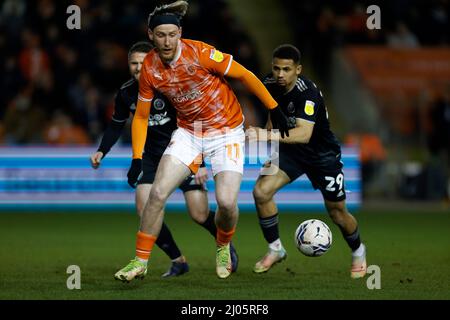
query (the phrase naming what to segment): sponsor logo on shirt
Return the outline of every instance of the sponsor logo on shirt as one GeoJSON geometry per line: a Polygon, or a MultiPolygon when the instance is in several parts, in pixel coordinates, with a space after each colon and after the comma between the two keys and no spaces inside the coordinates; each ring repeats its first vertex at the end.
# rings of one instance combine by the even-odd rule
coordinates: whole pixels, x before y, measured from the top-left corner
{"type": "Polygon", "coordinates": [[[167,116],[167,112],[163,113],[165,114],[160,114],[150,115],[149,118],[148,125],[150,126],[154,126],[163,125],[167,123],[171,120],[171,118],[167,116]]]}
{"type": "Polygon", "coordinates": [[[203,92],[202,92],[198,90],[194,90],[184,95],[173,97],[172,100],[176,103],[182,103],[186,102],[190,100],[194,100],[198,98],[203,95],[203,92]]]}
{"type": "Polygon", "coordinates": [[[288,104],[287,109],[289,113],[294,113],[295,111],[295,107],[292,101],[288,104]]]}

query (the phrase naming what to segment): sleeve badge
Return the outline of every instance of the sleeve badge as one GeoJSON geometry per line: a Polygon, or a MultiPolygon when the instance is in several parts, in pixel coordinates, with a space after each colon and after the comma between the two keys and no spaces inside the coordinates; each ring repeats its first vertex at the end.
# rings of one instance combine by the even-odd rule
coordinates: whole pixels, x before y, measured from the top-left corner
{"type": "Polygon", "coordinates": [[[314,115],[314,109],[315,103],[309,100],[307,100],[305,104],[304,110],[306,114],[306,115],[310,116],[314,115]]]}
{"type": "Polygon", "coordinates": [[[219,63],[223,61],[224,59],[223,53],[215,49],[212,49],[210,55],[210,59],[219,63]]]}

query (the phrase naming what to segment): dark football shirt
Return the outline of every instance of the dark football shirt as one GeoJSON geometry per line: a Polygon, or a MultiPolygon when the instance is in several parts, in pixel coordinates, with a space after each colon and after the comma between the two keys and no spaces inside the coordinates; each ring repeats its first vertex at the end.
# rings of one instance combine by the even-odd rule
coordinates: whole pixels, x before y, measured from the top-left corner
{"type": "MultiPolygon", "coordinates": [[[[151,110],[148,122],[147,137],[145,147],[145,153],[157,156],[161,156],[165,150],[171,138],[172,132],[177,128],[176,117],[176,112],[168,100],[162,94],[156,94],[151,103],[151,110]]],[[[133,78],[122,85],[115,98],[114,112],[112,117],[112,121],[105,132],[98,150],[106,154],[117,141],[121,134],[123,128],[129,117],[130,113],[134,114],[136,110],[137,99],[139,90],[138,81],[133,78]]]]}
{"type": "Polygon", "coordinates": [[[288,93],[283,93],[281,88],[277,85],[275,79],[270,75],[263,80],[264,84],[282,109],[282,110],[289,119],[291,123],[295,124],[296,118],[302,119],[314,123],[314,128],[309,143],[305,144],[294,144],[280,143],[280,156],[293,156],[298,161],[305,164],[315,166],[323,166],[328,164],[332,161],[340,160],[341,152],[340,144],[330,128],[330,124],[328,118],[328,114],[321,91],[317,87],[313,82],[304,76],[300,76],[297,80],[295,86],[288,93]]]}

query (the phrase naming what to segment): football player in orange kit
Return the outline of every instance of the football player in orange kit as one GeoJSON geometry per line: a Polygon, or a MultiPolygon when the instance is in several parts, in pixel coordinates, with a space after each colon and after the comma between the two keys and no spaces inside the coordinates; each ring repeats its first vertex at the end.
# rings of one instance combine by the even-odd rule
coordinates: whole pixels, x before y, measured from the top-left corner
{"type": "Polygon", "coordinates": [[[243,128],[244,120],[240,104],[224,76],[240,80],[249,91],[256,95],[269,110],[274,129],[279,128],[281,136],[288,135],[289,124],[287,119],[261,81],[251,72],[235,61],[231,55],[223,53],[206,43],[181,38],[181,18],[186,13],[188,5],[186,1],[178,1],[174,3],[158,7],[150,14],[148,22],[149,37],[156,47],[145,56],[139,83],[139,92],[137,108],[132,125],[132,142],[133,152],[132,169],[129,173],[130,182],[138,179],[142,169],[142,154],[146,139],[148,117],[152,100],[156,92],[161,93],[169,99],[177,111],[177,121],[178,129],[174,131],[172,138],[160,162],[149,198],[142,214],[140,228],[137,234],[136,249],[136,257],[126,266],[115,274],[116,279],[129,282],[135,278],[143,278],[147,272],[147,263],[163,222],[165,204],[168,198],[179,185],[189,176],[197,171],[204,157],[209,157],[215,182],[215,193],[218,207],[215,218],[217,233],[216,271],[219,278],[227,278],[231,273],[230,242],[234,233],[238,218],[237,199],[243,172],[245,134],[243,128]]]}

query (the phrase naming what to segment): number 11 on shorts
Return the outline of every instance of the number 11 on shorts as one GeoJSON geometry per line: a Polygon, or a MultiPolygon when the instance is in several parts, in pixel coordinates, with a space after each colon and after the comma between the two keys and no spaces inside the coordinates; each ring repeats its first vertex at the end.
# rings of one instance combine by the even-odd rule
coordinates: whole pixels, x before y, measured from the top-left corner
{"type": "Polygon", "coordinates": [[[235,162],[240,159],[240,146],[238,143],[234,143],[232,144],[228,144],[225,146],[227,151],[227,157],[231,160],[235,162]]]}

